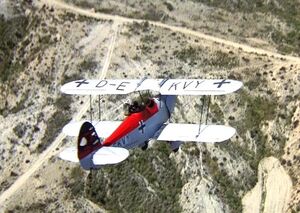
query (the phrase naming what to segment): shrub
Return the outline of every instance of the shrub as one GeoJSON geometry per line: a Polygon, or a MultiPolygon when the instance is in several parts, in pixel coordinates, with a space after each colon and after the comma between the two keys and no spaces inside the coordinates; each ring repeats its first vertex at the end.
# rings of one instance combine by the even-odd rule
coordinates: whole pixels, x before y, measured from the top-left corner
{"type": "Polygon", "coordinates": [[[181,191],[182,184],[180,175],[176,168],[175,162],[169,159],[169,155],[171,151],[167,144],[163,143],[159,143],[152,148],[146,151],[142,151],[138,149],[134,150],[131,157],[125,162],[118,165],[106,167],[92,174],[92,178],[89,179],[87,183],[87,197],[92,200],[92,201],[101,205],[113,212],[127,211],[128,212],[141,212],[147,210],[147,212],[180,212],[180,207],[178,201],[178,196],[181,191]]]}
{"type": "Polygon", "coordinates": [[[43,152],[48,146],[51,142],[52,143],[55,138],[59,133],[64,125],[69,121],[71,116],[69,111],[71,102],[72,101],[71,96],[63,95],[65,96],[60,96],[56,101],[54,105],[57,107],[57,110],[51,117],[47,122],[47,128],[43,137],[40,144],[37,147],[36,151],[39,153],[43,152]]]}
{"type": "Polygon", "coordinates": [[[19,72],[23,70],[23,64],[19,62],[13,62],[14,55],[14,51],[18,44],[25,36],[27,32],[26,29],[28,25],[29,21],[27,17],[23,16],[17,16],[8,20],[7,20],[2,16],[0,14],[0,74],[1,72],[0,79],[1,82],[5,82],[11,78],[14,74],[19,72]]]}
{"type": "Polygon", "coordinates": [[[245,189],[242,182],[235,181],[230,178],[225,171],[220,169],[218,165],[218,162],[211,157],[209,153],[205,154],[207,155],[203,155],[204,159],[203,159],[208,169],[210,175],[213,179],[215,183],[216,182],[218,190],[217,189],[217,194],[229,207],[232,213],[233,212],[242,212],[242,204],[240,194],[240,190],[245,190],[245,189]]]}

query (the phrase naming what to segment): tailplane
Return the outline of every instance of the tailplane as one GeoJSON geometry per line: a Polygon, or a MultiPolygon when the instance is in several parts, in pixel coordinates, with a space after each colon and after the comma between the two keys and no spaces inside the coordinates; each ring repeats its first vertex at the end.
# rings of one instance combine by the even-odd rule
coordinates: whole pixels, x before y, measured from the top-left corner
{"type": "Polygon", "coordinates": [[[92,169],[97,169],[104,165],[116,164],[121,162],[126,159],[129,155],[129,151],[127,149],[116,147],[111,147],[103,146],[102,142],[97,133],[93,125],[89,122],[84,122],[81,127],[79,133],[77,144],[77,148],[73,147],[70,147],[61,152],[59,156],[61,159],[73,162],[79,162],[83,169],[89,170],[92,169]]]}
{"type": "Polygon", "coordinates": [[[90,122],[84,122],[81,127],[79,133],[78,139],[77,142],[78,158],[82,167],[85,169],[91,169],[95,167],[94,163],[93,163],[92,159],[94,152],[101,148],[102,146],[100,139],[98,136],[94,127],[90,122]]]}

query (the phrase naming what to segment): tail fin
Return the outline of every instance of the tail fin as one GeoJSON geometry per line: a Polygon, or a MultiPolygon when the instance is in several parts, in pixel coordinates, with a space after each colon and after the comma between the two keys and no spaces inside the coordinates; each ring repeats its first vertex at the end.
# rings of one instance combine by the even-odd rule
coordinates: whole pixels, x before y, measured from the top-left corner
{"type": "Polygon", "coordinates": [[[102,145],[100,140],[93,125],[89,122],[84,122],[82,125],[80,130],[77,144],[78,148],[78,157],[82,168],[87,170],[92,169],[97,169],[104,165],[115,164],[119,163],[126,159],[129,155],[128,150],[118,147],[107,147],[102,145]]]}
{"type": "Polygon", "coordinates": [[[78,150],[78,157],[80,161],[81,166],[85,169],[89,169],[94,168],[94,165],[92,159],[92,153],[102,147],[102,145],[99,137],[98,136],[94,127],[90,122],[84,122],[81,127],[79,133],[77,144],[78,150]]]}
{"type": "Polygon", "coordinates": [[[73,162],[79,162],[83,169],[87,170],[94,169],[98,169],[103,166],[106,165],[116,164],[121,162],[125,160],[129,155],[129,151],[126,149],[118,147],[111,147],[103,146],[100,139],[97,134],[93,125],[88,122],[84,122],[81,127],[79,133],[77,145],[77,149],[74,147],[70,147],[61,152],[59,156],[61,159],[73,162]]]}

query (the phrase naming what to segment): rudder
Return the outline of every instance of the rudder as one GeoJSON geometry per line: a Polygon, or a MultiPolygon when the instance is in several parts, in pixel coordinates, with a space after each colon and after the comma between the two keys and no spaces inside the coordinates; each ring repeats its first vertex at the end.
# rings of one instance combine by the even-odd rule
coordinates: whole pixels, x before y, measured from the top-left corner
{"type": "Polygon", "coordinates": [[[84,122],[81,127],[79,133],[77,144],[78,150],[78,157],[80,161],[81,166],[85,169],[91,169],[95,167],[95,166],[92,160],[92,153],[102,147],[101,141],[97,134],[95,129],[93,125],[89,122],[84,122]]]}

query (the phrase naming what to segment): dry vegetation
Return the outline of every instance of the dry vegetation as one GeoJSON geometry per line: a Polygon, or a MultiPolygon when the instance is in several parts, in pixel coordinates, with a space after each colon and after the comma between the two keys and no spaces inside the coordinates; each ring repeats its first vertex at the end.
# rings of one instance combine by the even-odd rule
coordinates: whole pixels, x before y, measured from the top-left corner
{"type": "MultiPolygon", "coordinates": [[[[293,197],[290,202],[288,212],[299,212],[299,173],[298,169],[299,165],[299,140],[289,146],[299,125],[299,114],[300,65],[295,62],[253,53],[246,53],[239,49],[155,26],[146,21],[120,24],[116,42],[108,73],[106,78],[137,78],[146,76],[154,78],[164,77],[181,78],[228,78],[242,80],[245,88],[235,94],[213,98],[209,116],[209,123],[226,123],[237,128],[237,135],[228,142],[216,145],[185,144],[177,154],[171,153],[166,144],[156,144],[147,151],[134,150],[127,161],[114,167],[108,167],[96,172],[84,173],[79,169],[54,157],[39,170],[18,193],[11,198],[6,207],[7,212],[42,211],[75,211],[99,211],[99,207],[115,212],[141,212],[147,209],[151,212],[171,212],[190,211],[196,208],[203,211],[206,207],[199,203],[195,207],[191,204],[201,191],[191,190],[187,198],[183,198],[182,188],[198,178],[208,181],[208,193],[202,196],[216,196],[215,202],[229,212],[241,212],[243,208],[241,200],[246,193],[255,186],[257,180],[258,164],[265,157],[274,156],[281,160],[283,166],[287,168],[293,181],[293,197]],[[20,199],[19,204],[13,201],[20,199]]],[[[0,142],[1,163],[0,192],[5,191],[56,138],[61,129],[82,105],[83,98],[61,95],[58,86],[70,80],[86,77],[92,78],[101,68],[112,33],[112,22],[94,19],[59,10],[48,6],[34,7],[28,3],[23,3],[21,7],[31,9],[28,15],[22,9],[20,15],[8,20],[0,17],[0,65],[1,79],[0,128],[2,135],[0,142]]],[[[77,1],[71,1],[81,7],[92,8],[96,11],[184,26],[232,40],[253,44],[251,38],[262,40],[265,48],[295,55],[299,54],[299,16],[296,12],[299,7],[299,3],[279,3],[275,1],[250,1],[239,1],[239,5],[231,1],[187,1],[183,2],[155,1],[151,3],[131,0],[124,3],[116,1],[77,1]]],[[[179,122],[198,122],[198,109],[202,101],[194,97],[180,97],[172,120],[179,122]]],[[[105,119],[115,119],[120,113],[117,107],[123,102],[118,98],[106,97],[103,103],[106,110],[111,110],[111,115],[104,114],[105,119]]],[[[75,142],[72,138],[67,138],[61,146],[75,142]]]]}

